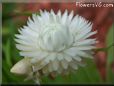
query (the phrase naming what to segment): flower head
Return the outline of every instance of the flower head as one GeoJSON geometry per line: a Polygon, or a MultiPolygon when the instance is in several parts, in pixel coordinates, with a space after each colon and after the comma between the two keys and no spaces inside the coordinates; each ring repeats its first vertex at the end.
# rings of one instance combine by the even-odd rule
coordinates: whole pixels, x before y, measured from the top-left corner
{"type": "Polygon", "coordinates": [[[27,26],[22,27],[24,28],[19,29],[20,34],[16,35],[17,39],[15,39],[18,44],[16,44],[17,49],[21,50],[20,51],[20,55],[30,59],[30,64],[31,64],[33,68],[33,72],[38,72],[39,70],[42,71],[43,74],[49,74],[53,72],[58,73],[62,73],[66,71],[68,72],[74,70],[78,69],[78,66],[82,66],[82,59],[87,58],[91,58],[92,56],[92,49],[95,48],[96,39],[90,38],[92,35],[96,34],[96,31],[91,32],[92,28],[92,24],[82,17],[78,15],[74,16],[73,11],[71,11],[68,15],[68,11],[66,10],[62,15],[61,11],[58,11],[56,15],[52,9],[50,12],[40,10],[40,15],[34,14],[33,13],[32,19],[30,18],[28,19],[27,26]]]}

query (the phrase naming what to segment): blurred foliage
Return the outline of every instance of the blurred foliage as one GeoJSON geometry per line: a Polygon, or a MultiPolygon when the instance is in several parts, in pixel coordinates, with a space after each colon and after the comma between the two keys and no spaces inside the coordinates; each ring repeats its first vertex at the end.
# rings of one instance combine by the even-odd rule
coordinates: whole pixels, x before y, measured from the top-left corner
{"type": "Polygon", "coordinates": [[[107,68],[107,76],[106,80],[107,78],[107,83],[113,83],[114,85],[114,72],[112,68],[112,65],[114,65],[114,24],[113,24],[109,31],[109,34],[108,32],[106,43],[107,41],[107,46],[111,45],[112,43],[113,45],[108,51],[107,62],[107,66],[106,64],[107,68]]]}
{"type": "Polygon", "coordinates": [[[14,10],[16,6],[15,4],[6,3],[4,4],[3,5],[3,15],[2,20],[3,20],[2,35],[2,83],[5,84],[13,83],[17,84],[15,83],[20,84],[18,83],[22,84],[20,83],[24,84],[25,83],[29,84],[27,83],[32,83],[32,80],[31,82],[29,81],[25,82],[23,81],[25,77],[24,76],[20,76],[10,73],[10,70],[13,65],[18,61],[23,58],[19,56],[18,51],[15,46],[14,37],[15,39],[14,34],[17,33],[17,29],[23,22],[20,23],[18,20],[18,22],[14,21],[14,19],[10,16],[8,16],[12,13],[13,13],[14,10]]]}
{"type": "Polygon", "coordinates": [[[4,3],[2,6],[2,12],[3,10],[2,15],[3,15],[2,18],[4,22],[5,19],[9,19],[11,14],[13,11],[15,7],[15,4],[13,3],[8,4],[10,3],[4,3]]]}
{"type": "MultiPolygon", "coordinates": [[[[23,58],[21,57],[20,57],[16,48],[15,49],[14,34],[17,32],[16,25],[12,20],[8,20],[8,21],[4,23],[5,27],[4,25],[2,31],[6,33],[4,34],[3,34],[2,49],[2,55],[3,55],[2,59],[2,63],[3,67],[2,68],[2,74],[3,72],[2,76],[3,80],[2,82],[5,84],[12,83],[21,83],[21,82],[25,83],[24,80],[23,82],[24,78],[23,76],[18,76],[11,73],[10,72],[11,67],[18,61],[23,58]],[[8,32],[5,32],[6,31],[8,32]]],[[[26,82],[26,83],[30,83],[31,82],[26,82]]]]}
{"type": "MultiPolygon", "coordinates": [[[[8,18],[12,16],[9,16],[9,14],[13,12],[16,7],[16,5],[14,4],[6,3],[4,4],[3,5],[3,22],[2,35],[3,39],[2,44],[2,56],[3,54],[2,61],[2,83],[5,84],[12,84],[10,83],[17,84],[24,84],[35,83],[32,81],[24,81],[25,76],[21,76],[10,73],[10,70],[13,65],[21,59],[24,57],[20,57],[18,51],[15,46],[14,35],[14,34],[18,33],[17,30],[23,23],[20,22],[22,21],[14,21],[13,18],[8,18]]],[[[101,76],[99,74],[98,70],[94,61],[95,60],[86,60],[87,66],[83,68],[81,67],[74,73],[71,74],[67,76],[63,76],[59,75],[54,79],[50,79],[50,78],[46,76],[42,77],[42,79],[41,83],[44,84],[76,84],[91,84],[95,83],[96,84],[101,83],[105,83],[101,78],[101,76]]],[[[114,79],[114,72],[112,72],[111,66],[110,66],[114,60],[113,55],[114,57],[113,49],[114,47],[113,47],[108,50],[107,64],[107,79],[106,83],[112,83],[113,83],[114,79]]],[[[114,26],[112,26],[107,36],[107,46],[108,46],[114,42],[113,34],[114,26]]],[[[24,22],[26,22],[25,20],[24,22]]]]}

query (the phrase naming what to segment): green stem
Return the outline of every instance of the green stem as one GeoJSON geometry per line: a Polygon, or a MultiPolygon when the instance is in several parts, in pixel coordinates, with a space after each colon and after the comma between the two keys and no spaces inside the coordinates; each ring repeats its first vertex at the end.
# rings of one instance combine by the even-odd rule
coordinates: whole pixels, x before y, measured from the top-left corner
{"type": "Polygon", "coordinates": [[[102,51],[106,52],[112,47],[114,46],[114,43],[113,43],[107,47],[103,48],[99,48],[93,50],[96,52],[102,51]]]}
{"type": "MultiPolygon", "coordinates": [[[[110,60],[107,58],[107,63],[106,63],[106,81],[109,83],[110,83],[111,77],[114,77],[110,75],[112,72],[111,64],[114,62],[114,60],[113,60],[110,62],[110,60]]],[[[114,48],[112,48],[113,49],[112,52],[111,51],[108,51],[108,56],[107,57],[110,57],[110,54],[113,56],[114,56],[113,50],[114,51],[114,48]],[[109,54],[109,53],[111,53],[109,54]]]]}
{"type": "MultiPolygon", "coordinates": [[[[109,83],[110,81],[110,77],[109,72],[112,73],[110,72],[111,70],[112,72],[110,63],[107,58],[106,69],[106,83],[109,83]]],[[[113,43],[108,46],[104,48],[99,48],[95,49],[95,52],[97,52],[101,51],[109,53],[110,51],[108,50],[114,46],[114,43],[113,43]]]]}

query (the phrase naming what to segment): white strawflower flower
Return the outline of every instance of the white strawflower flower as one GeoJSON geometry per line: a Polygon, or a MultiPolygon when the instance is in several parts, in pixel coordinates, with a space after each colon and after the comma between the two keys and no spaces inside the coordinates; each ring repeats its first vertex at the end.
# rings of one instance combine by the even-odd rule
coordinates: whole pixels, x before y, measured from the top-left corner
{"type": "Polygon", "coordinates": [[[34,14],[33,15],[31,20],[29,17],[27,24],[27,26],[24,26],[19,30],[20,34],[16,35],[17,39],[15,39],[18,44],[16,44],[17,49],[21,50],[20,51],[20,55],[30,60],[29,63],[31,64],[32,68],[32,72],[34,72],[40,74],[41,71],[44,75],[47,75],[54,72],[55,73],[63,73],[72,71],[78,69],[78,66],[83,66],[82,59],[87,58],[91,58],[92,56],[92,49],[96,48],[95,47],[96,41],[97,40],[89,37],[97,33],[96,32],[96,31],[91,32],[92,28],[92,24],[82,17],[78,15],[74,16],[73,11],[71,11],[68,15],[68,11],[66,9],[65,11],[62,15],[60,10],[55,14],[52,9],[50,12],[40,10],[40,15],[34,14]]]}

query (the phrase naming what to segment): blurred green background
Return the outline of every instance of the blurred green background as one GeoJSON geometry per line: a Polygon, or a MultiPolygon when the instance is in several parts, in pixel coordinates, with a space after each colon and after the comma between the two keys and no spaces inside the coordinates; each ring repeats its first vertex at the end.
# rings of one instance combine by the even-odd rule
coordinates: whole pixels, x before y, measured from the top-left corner
{"type": "MultiPolygon", "coordinates": [[[[32,81],[24,81],[25,76],[21,76],[10,73],[10,70],[13,65],[17,62],[23,58],[19,55],[18,51],[15,46],[14,35],[14,34],[18,33],[18,28],[22,27],[26,23],[28,15],[27,15],[23,13],[16,16],[12,14],[15,12],[16,8],[18,12],[19,9],[17,9],[20,5],[21,4],[4,3],[3,2],[2,13],[2,84],[29,84],[29,83],[33,84],[35,83],[31,80],[32,81]]],[[[106,76],[106,80],[104,80],[102,79],[100,74],[96,66],[96,64],[94,60],[86,60],[87,66],[83,68],[79,68],[74,74],[71,74],[67,76],[63,76],[59,75],[54,79],[50,79],[49,77],[43,76],[42,79],[41,83],[44,84],[78,84],[90,84],[107,83],[114,83],[114,72],[113,72],[111,67],[112,63],[114,60],[114,47],[111,47],[108,51],[107,61],[106,68],[107,71],[106,76]]],[[[112,26],[111,26],[106,39],[107,46],[111,45],[114,41],[113,39],[114,33],[114,25],[112,26]]]]}

